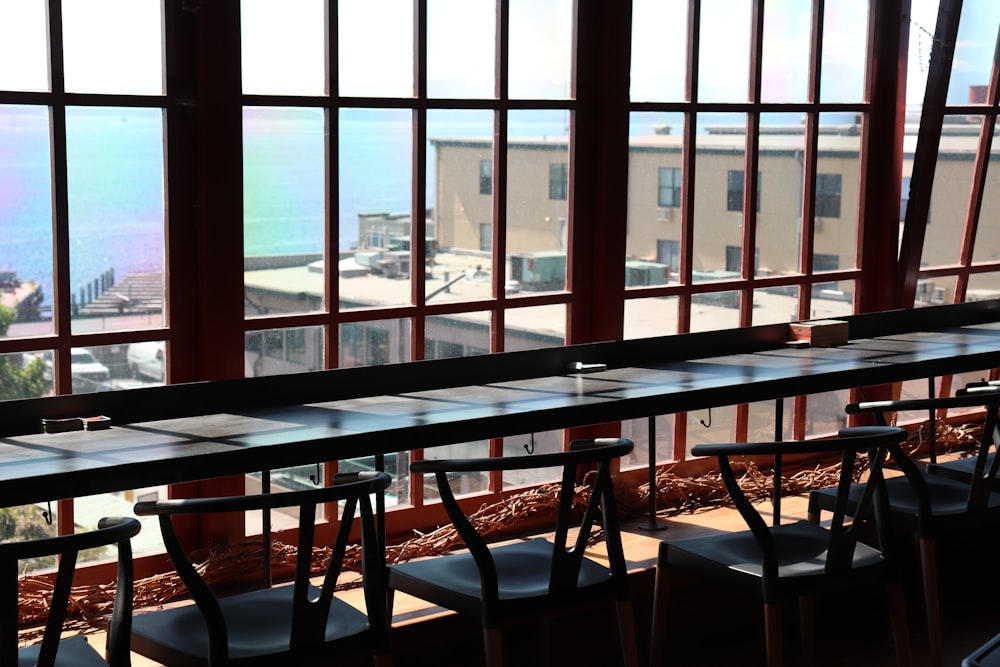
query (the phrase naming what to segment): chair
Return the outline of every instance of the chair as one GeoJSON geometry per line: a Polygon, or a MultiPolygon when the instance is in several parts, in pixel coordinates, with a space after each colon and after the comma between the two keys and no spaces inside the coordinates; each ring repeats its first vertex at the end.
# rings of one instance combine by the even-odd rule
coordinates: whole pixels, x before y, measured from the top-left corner
{"type": "Polygon", "coordinates": [[[783,616],[785,603],[798,599],[804,664],[812,664],[814,631],[812,619],[813,595],[826,591],[837,593],[850,584],[859,587],[858,597],[864,599],[865,587],[883,583],[887,589],[897,660],[900,665],[909,665],[908,631],[903,590],[890,555],[859,541],[863,531],[870,529],[860,521],[845,522],[846,496],[853,480],[852,475],[861,454],[868,455],[869,477],[859,504],[875,508],[876,527],[880,532],[885,525],[884,504],[877,502],[881,494],[882,463],[887,453],[894,454],[906,437],[905,429],[891,427],[843,428],[837,440],[697,445],[691,449],[694,456],[717,456],[720,473],[730,496],[749,529],[660,543],[654,590],[650,666],[659,667],[669,654],[666,635],[670,575],[677,569],[697,572],[730,585],[740,585],[761,591],[764,607],[765,650],[769,667],[783,664],[783,616]],[[841,467],[838,486],[839,499],[829,528],[805,520],[769,526],[739,485],[731,460],[737,457],[824,453],[841,452],[841,467]]]}
{"type": "MultiPolygon", "coordinates": [[[[907,455],[895,460],[903,475],[887,479],[885,483],[887,499],[894,531],[917,535],[931,663],[940,666],[943,662],[943,642],[940,614],[940,599],[937,568],[936,540],[947,533],[973,535],[979,531],[996,528],[1000,523],[1000,494],[993,491],[996,465],[987,466],[997,424],[1000,394],[986,393],[971,393],[962,396],[868,402],[851,404],[846,407],[847,414],[872,414],[878,423],[885,424],[885,412],[938,409],[981,405],[987,407],[983,440],[975,457],[974,473],[968,481],[961,481],[942,474],[926,474],[907,455]]],[[[817,522],[823,510],[831,511],[838,499],[834,489],[823,489],[810,492],[808,516],[817,522]]],[[[860,487],[851,490],[846,512],[856,514],[860,487]]]]}
{"type": "MultiPolygon", "coordinates": [[[[1000,465],[993,452],[989,452],[982,464],[983,470],[977,473],[976,468],[980,463],[979,456],[969,456],[945,462],[928,463],[927,472],[946,476],[969,484],[975,475],[985,475],[991,478],[993,482],[992,486],[995,491],[1000,491],[1000,480],[997,476],[997,469],[1000,465]]],[[[978,382],[969,384],[956,392],[956,396],[967,396],[974,395],[979,396],[992,393],[1000,393],[1000,385],[990,382],[978,382]]],[[[992,442],[1000,442],[1000,437],[995,429],[991,434],[992,442]]],[[[976,405],[981,404],[983,399],[978,399],[976,405]]]]}
{"type": "Polygon", "coordinates": [[[133,571],[130,539],[140,531],[140,523],[133,518],[105,518],[100,520],[97,530],[29,541],[0,544],[0,565],[6,587],[3,594],[3,606],[0,612],[0,665],[22,667],[124,667],[130,666],[129,641],[133,587],[133,571]],[[80,635],[60,640],[68,607],[74,572],[79,551],[117,544],[118,556],[117,581],[112,613],[108,626],[105,650],[107,661],[80,635]],[[18,560],[59,555],[58,568],[43,637],[40,643],[18,650],[18,560]]]}
{"type": "Polygon", "coordinates": [[[468,550],[389,566],[390,612],[393,591],[399,591],[478,619],[482,622],[487,667],[498,667],[503,664],[503,628],[520,620],[611,600],[615,601],[624,664],[631,667],[637,664],[633,615],[611,474],[612,461],[631,452],[634,444],[627,439],[602,438],[573,441],[565,452],[512,457],[416,461],[411,464],[411,472],[434,475],[443,506],[468,550]],[[563,467],[553,539],[539,537],[489,546],[464,513],[455,496],[448,476],[453,473],[520,470],[559,466],[563,467]],[[600,520],[608,561],[607,565],[585,556],[596,521],[600,520]],[[574,519],[574,499],[582,482],[591,487],[586,507],[578,523],[574,519]],[[568,537],[575,524],[579,526],[573,544],[568,547],[568,537]],[[583,472],[596,466],[596,471],[584,476],[583,472]]]}
{"type": "Polygon", "coordinates": [[[961,667],[1000,667],[1000,635],[996,635],[986,643],[962,660],[961,667]]]}
{"type": "Polygon", "coordinates": [[[376,537],[370,495],[386,489],[391,479],[384,471],[337,475],[330,487],[280,493],[228,497],[181,499],[137,503],[134,511],[139,515],[157,515],[168,554],[195,603],[138,614],[133,620],[132,650],[171,667],[204,666],[209,667],[332,664],[338,655],[373,653],[376,665],[392,664],[388,650],[384,582],[384,554],[376,537]],[[173,522],[178,515],[267,510],[297,507],[299,516],[298,543],[294,582],[223,597],[216,595],[195,568],[178,541],[173,522]],[[364,588],[367,615],[333,595],[357,509],[360,515],[364,588]],[[341,503],[343,508],[329,563],[320,589],[310,584],[316,510],[323,503],[341,503]]]}

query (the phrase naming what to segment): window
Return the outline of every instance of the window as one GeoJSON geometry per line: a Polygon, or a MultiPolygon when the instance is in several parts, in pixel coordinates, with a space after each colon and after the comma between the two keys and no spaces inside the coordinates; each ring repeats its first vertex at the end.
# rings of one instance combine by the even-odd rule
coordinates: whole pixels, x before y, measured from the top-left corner
{"type": "Polygon", "coordinates": [[[841,174],[817,174],[816,210],[816,216],[821,217],[840,218],[841,193],[841,184],[842,178],[841,174]]]}
{"type": "Polygon", "coordinates": [[[493,165],[492,160],[480,160],[479,165],[479,192],[483,195],[488,195],[492,194],[493,165]]]}
{"type": "Polygon", "coordinates": [[[549,168],[549,199],[556,200],[563,200],[567,199],[568,185],[568,170],[566,164],[551,164],[549,168]]]}
{"type": "MultiPolygon", "coordinates": [[[[727,174],[727,211],[733,211],[742,212],[743,208],[744,178],[744,171],[729,170],[727,174]]],[[[758,181],[756,209],[759,214],[760,208],[761,181],[759,173],[758,175],[758,181]]]]}
{"type": "Polygon", "coordinates": [[[658,169],[658,206],[663,207],[679,207],[680,203],[681,187],[680,168],[666,168],[662,167],[658,169]]]}

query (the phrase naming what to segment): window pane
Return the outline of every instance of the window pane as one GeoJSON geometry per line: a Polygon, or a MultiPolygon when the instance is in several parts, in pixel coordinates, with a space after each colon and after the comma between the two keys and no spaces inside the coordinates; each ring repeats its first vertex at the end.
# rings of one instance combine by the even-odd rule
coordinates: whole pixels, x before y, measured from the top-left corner
{"type": "Polygon", "coordinates": [[[761,101],[766,102],[806,102],[808,97],[808,71],[810,47],[811,21],[810,3],[800,2],[766,3],[764,9],[764,21],[761,101]]]}
{"type": "Polygon", "coordinates": [[[758,325],[788,322],[798,319],[798,288],[794,286],[777,287],[754,290],[753,297],[752,324],[758,325]]]}
{"type": "Polygon", "coordinates": [[[336,6],[338,12],[339,94],[343,96],[364,96],[411,97],[413,93],[414,6],[412,0],[339,0],[336,6]]]}
{"type": "Polygon", "coordinates": [[[565,346],[566,308],[563,304],[543,306],[507,309],[505,316],[505,330],[504,335],[505,351],[514,351],[565,346]]]}
{"type": "Polygon", "coordinates": [[[948,104],[986,104],[987,85],[991,82],[994,55],[997,43],[997,28],[1000,23],[1000,3],[992,2],[965,2],[962,6],[958,32],[954,50],[954,64],[952,68],[947,97],[948,104]]]}
{"type": "Polygon", "coordinates": [[[965,301],[969,302],[994,299],[1000,299],[1000,274],[994,272],[992,273],[981,273],[970,276],[969,283],[966,294],[965,301]]]}
{"type": "Polygon", "coordinates": [[[411,196],[412,132],[411,112],[404,110],[341,109],[339,130],[340,226],[340,306],[342,310],[361,307],[408,304],[411,300],[409,258],[409,246],[405,250],[397,243],[405,239],[408,245],[411,232],[410,207],[411,196]]]}
{"type": "Polygon", "coordinates": [[[820,94],[820,102],[864,102],[864,92],[869,0],[839,0],[825,4],[820,94]]]}
{"type": "MultiPolygon", "coordinates": [[[[424,459],[469,458],[481,458],[489,456],[489,441],[482,440],[431,448],[424,450],[424,459]]],[[[453,492],[457,496],[489,492],[489,472],[475,471],[450,474],[449,479],[453,492]]],[[[425,501],[432,502],[440,499],[435,476],[431,474],[422,476],[423,480],[425,501]]]]}
{"type": "Polygon", "coordinates": [[[825,436],[835,433],[847,425],[847,420],[844,407],[849,401],[849,390],[844,389],[833,392],[824,392],[806,396],[806,415],[805,434],[806,438],[825,436]]]}
{"type": "MultiPolygon", "coordinates": [[[[127,375],[135,383],[142,385],[160,385],[165,383],[168,363],[165,341],[146,341],[133,343],[127,346],[125,357],[127,365],[127,375]]],[[[133,386],[123,382],[118,382],[123,386],[133,386]]]]}
{"type": "Polygon", "coordinates": [[[323,340],[323,326],[264,330],[247,332],[245,336],[245,377],[267,376],[319,370],[324,369],[323,340]]]}
{"type": "Polygon", "coordinates": [[[686,434],[686,456],[690,458],[690,451],[693,445],[729,442],[733,442],[735,437],[735,406],[714,407],[710,410],[700,410],[687,413],[686,434]]]}
{"type": "Polygon", "coordinates": [[[853,313],[852,301],[856,282],[848,280],[831,282],[815,283],[813,287],[812,295],[810,319],[822,319],[843,317],[853,313]]]}
{"type": "MultiPolygon", "coordinates": [[[[571,0],[511,0],[509,9],[510,17],[509,46],[509,96],[515,98],[566,99],[570,97],[570,84],[572,45],[573,10],[575,3],[571,0]]],[[[487,4],[495,5],[488,0],[487,4]]]]}
{"type": "Polygon", "coordinates": [[[437,359],[487,354],[490,350],[490,330],[491,314],[487,311],[482,311],[443,316],[428,317],[425,324],[425,359],[437,359]]]}
{"type": "Polygon", "coordinates": [[[739,328],[739,313],[740,293],[736,291],[717,291],[692,295],[691,321],[690,332],[739,328]]]}
{"type": "Polygon", "coordinates": [[[410,319],[398,319],[342,324],[339,328],[339,367],[373,366],[410,361],[410,319]]]}
{"type": "Polygon", "coordinates": [[[86,0],[62,0],[66,91],[76,92],[160,95],[164,93],[163,50],[162,37],[163,33],[161,0],[107,0],[97,3],[86,0]]]}
{"type": "Polygon", "coordinates": [[[679,269],[679,247],[681,228],[682,162],[682,140],[684,121],[682,114],[633,113],[630,118],[630,135],[626,256],[628,260],[654,263],[659,266],[635,267],[640,273],[627,270],[626,284],[631,287],[666,283],[670,272],[676,273],[679,269]]]}
{"type": "Polygon", "coordinates": [[[677,333],[678,301],[676,297],[656,297],[658,298],[627,299],[624,304],[624,339],[635,339],[671,335],[677,333]]]}
{"type": "Polygon", "coordinates": [[[744,102],[748,100],[751,11],[753,3],[749,0],[715,0],[711,5],[711,11],[701,11],[698,86],[698,100],[704,102],[744,102]]]}
{"type": "Polygon", "coordinates": [[[164,113],[159,109],[94,107],[69,107],[67,111],[67,152],[69,207],[70,282],[72,291],[74,332],[163,326],[164,289],[163,274],[165,246],[164,163],[164,113]]]}
{"type": "MultiPolygon", "coordinates": [[[[775,430],[776,420],[777,400],[767,401],[748,404],[748,435],[747,439],[749,442],[774,440],[776,435],[775,430]]],[[[779,439],[791,439],[793,431],[792,421],[793,417],[793,398],[781,398],[782,412],[781,434],[779,439]]]]}
{"type": "Polygon", "coordinates": [[[433,223],[428,221],[428,237],[433,240],[427,247],[426,301],[430,303],[491,297],[491,290],[493,197],[492,192],[493,162],[493,111],[440,110],[427,112],[429,144],[428,155],[428,208],[433,210],[433,223]]]}
{"type": "Polygon", "coordinates": [[[48,59],[48,37],[46,3],[40,0],[0,3],[0,64],[0,89],[22,91],[46,91],[50,89],[48,59]]]}
{"type": "MultiPolygon", "coordinates": [[[[622,436],[631,440],[635,446],[632,452],[623,459],[622,468],[639,467],[647,467],[649,460],[649,418],[622,421],[622,436]]],[[[671,414],[654,416],[654,445],[657,464],[672,460],[673,442],[673,432],[675,415],[671,414]]]]}
{"type": "Polygon", "coordinates": [[[511,111],[509,127],[507,247],[509,254],[509,280],[516,281],[521,290],[532,291],[561,290],[565,288],[565,268],[568,237],[568,200],[566,196],[568,184],[568,120],[566,111],[511,111]]]}
{"type": "MultiPolygon", "coordinates": [[[[937,276],[918,280],[915,307],[955,303],[956,284],[957,280],[955,276],[937,276]]],[[[976,282],[976,276],[970,276],[970,286],[976,282]]]]}
{"type": "MultiPolygon", "coordinates": [[[[47,396],[53,393],[53,377],[51,363],[51,350],[46,351],[5,354],[0,354],[0,400],[9,400],[47,396]]],[[[0,308],[0,332],[6,321],[3,310],[0,308]]]]}
{"type": "MultiPolygon", "coordinates": [[[[921,259],[921,266],[938,266],[958,263],[964,236],[964,228],[975,167],[975,146],[978,139],[974,136],[943,136],[940,140],[931,196],[929,217],[926,222],[925,237],[921,259]]],[[[978,126],[983,122],[983,117],[973,117],[972,126],[978,126]]],[[[989,201],[984,199],[984,209],[989,210],[989,201]]]]}
{"type": "Polygon", "coordinates": [[[243,92],[250,94],[322,95],[327,92],[326,59],[325,3],[321,0],[295,0],[276,3],[265,0],[242,0],[240,8],[243,92]]]}
{"type": "MultiPolygon", "coordinates": [[[[503,457],[511,457],[563,452],[564,435],[562,430],[555,430],[546,432],[503,438],[503,457]]],[[[502,480],[503,488],[507,489],[560,480],[562,475],[562,469],[558,467],[548,467],[519,470],[504,471],[502,480]]]]}
{"type": "MultiPolygon", "coordinates": [[[[1000,171],[993,168],[987,169],[983,195],[983,204],[979,214],[979,223],[977,227],[973,250],[973,263],[979,263],[1000,261],[1000,227],[996,223],[998,209],[997,202],[1000,202],[1000,171]]],[[[938,224],[949,224],[948,220],[933,220],[938,224]]],[[[943,168],[942,162],[939,158],[937,169],[943,168]]],[[[960,233],[956,227],[955,234],[960,233]]],[[[957,219],[949,225],[953,226],[957,219]]]]}
{"type": "Polygon", "coordinates": [[[685,97],[687,30],[687,0],[634,0],[632,14],[632,42],[630,88],[631,101],[683,101],[685,97]]]}
{"type": "Polygon", "coordinates": [[[326,205],[325,118],[323,111],[311,109],[249,107],[244,110],[244,200],[245,310],[248,317],[267,314],[316,311],[324,309],[324,261],[326,205]]]}
{"type": "Polygon", "coordinates": [[[52,333],[53,258],[52,193],[49,113],[46,107],[10,105],[0,105],[0,227],[3,231],[3,241],[0,253],[0,305],[13,311],[14,319],[0,330],[0,336],[18,337],[52,333]]]}
{"type": "Polygon", "coordinates": [[[814,252],[838,257],[838,265],[825,270],[839,270],[856,268],[858,224],[860,155],[860,133],[852,115],[845,126],[843,114],[826,113],[820,114],[819,123],[821,128],[845,128],[831,133],[821,132],[818,142],[814,252]],[[840,185],[839,198],[836,193],[838,179],[840,185]]]}
{"type": "Polygon", "coordinates": [[[496,3],[490,0],[430,0],[427,5],[427,93],[429,97],[448,98],[491,98],[495,96],[494,73],[495,69],[496,3]]]}
{"type": "Polygon", "coordinates": [[[805,132],[796,114],[761,114],[761,126],[768,131],[761,134],[759,164],[762,175],[759,186],[761,205],[757,220],[755,247],[759,249],[760,256],[754,272],[759,276],[791,274],[800,272],[800,253],[805,132]]]}
{"type": "MultiPolygon", "coordinates": [[[[693,264],[695,282],[702,280],[734,279],[739,277],[739,266],[734,271],[726,268],[726,247],[740,248],[742,244],[742,223],[743,177],[746,136],[746,116],[742,114],[718,114],[713,117],[714,124],[696,135],[696,165],[694,253],[693,264]]],[[[770,202],[760,203],[761,210],[768,210],[770,202]]]]}

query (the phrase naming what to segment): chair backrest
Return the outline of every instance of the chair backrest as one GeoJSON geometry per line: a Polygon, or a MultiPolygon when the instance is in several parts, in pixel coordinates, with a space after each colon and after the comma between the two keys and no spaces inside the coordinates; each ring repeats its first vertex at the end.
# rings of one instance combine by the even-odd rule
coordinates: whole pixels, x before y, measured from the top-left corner
{"type": "Polygon", "coordinates": [[[140,524],[135,518],[105,518],[100,520],[97,530],[35,540],[0,544],[0,578],[3,588],[0,603],[0,665],[16,665],[18,648],[18,592],[19,562],[25,559],[58,556],[56,578],[38,658],[38,667],[52,667],[55,661],[67,612],[77,558],[80,551],[117,544],[118,554],[117,581],[112,615],[108,626],[106,651],[109,664],[113,667],[124,667],[130,664],[129,646],[133,597],[133,569],[130,539],[140,532],[140,524]]]}
{"type": "Polygon", "coordinates": [[[855,479],[854,473],[861,454],[868,454],[868,479],[856,511],[851,513],[856,516],[875,516],[877,525],[882,531],[887,523],[886,506],[881,492],[883,463],[887,455],[900,455],[899,445],[908,437],[904,428],[876,426],[841,429],[838,439],[824,440],[739,443],[695,445],[691,453],[695,456],[716,456],[721,475],[730,497],[757,541],[761,554],[765,589],[777,579],[779,556],[774,537],[767,523],[739,483],[732,465],[733,457],[773,457],[779,455],[841,453],[841,464],[837,486],[837,498],[829,529],[829,542],[825,567],[829,573],[850,569],[855,547],[861,535],[861,522],[844,520],[848,515],[848,495],[855,479]]]}
{"type": "Polygon", "coordinates": [[[387,642],[387,618],[384,579],[384,553],[377,538],[370,495],[386,490],[392,480],[386,472],[362,472],[335,475],[332,486],[301,491],[228,497],[177,499],[136,503],[136,515],[157,515],[166,549],[178,573],[205,619],[208,631],[210,664],[224,664],[228,657],[228,632],[219,602],[211,588],[198,572],[180,543],[174,528],[173,517],[181,515],[253,511],[297,507],[299,516],[290,645],[293,652],[305,652],[323,645],[326,621],[342,566],[355,516],[360,519],[362,571],[369,622],[377,644],[387,642]],[[317,506],[330,503],[342,503],[339,525],[318,598],[310,601],[309,594],[317,506]]]}
{"type": "Polygon", "coordinates": [[[449,477],[449,473],[505,471],[555,467],[562,467],[553,543],[553,556],[549,579],[549,593],[553,596],[567,595],[576,589],[582,562],[596,522],[600,518],[612,579],[622,587],[621,594],[625,594],[627,570],[622,547],[619,521],[611,473],[612,461],[630,453],[635,445],[625,438],[596,438],[577,440],[570,443],[568,451],[511,457],[423,460],[411,463],[411,473],[434,474],[443,505],[456,529],[478,566],[484,603],[488,605],[498,599],[497,569],[485,539],[469,520],[454,494],[449,477]],[[577,514],[574,507],[579,484],[589,485],[590,492],[582,515],[577,514]],[[574,527],[577,531],[574,543],[568,546],[568,536],[574,527]],[[583,470],[593,471],[584,476],[583,470]]]}
{"type": "MultiPolygon", "coordinates": [[[[982,439],[977,451],[974,473],[969,486],[967,510],[985,509],[1000,465],[1000,457],[989,457],[991,450],[1000,443],[998,431],[998,412],[1000,408],[1000,391],[990,388],[980,391],[961,391],[957,396],[945,397],[875,401],[849,404],[846,408],[847,414],[873,414],[877,424],[887,424],[886,414],[892,412],[917,411],[933,411],[951,408],[985,407],[985,420],[982,439]]],[[[916,465],[908,458],[896,461],[915,488],[920,504],[920,520],[925,523],[931,515],[929,494],[916,465]]]]}

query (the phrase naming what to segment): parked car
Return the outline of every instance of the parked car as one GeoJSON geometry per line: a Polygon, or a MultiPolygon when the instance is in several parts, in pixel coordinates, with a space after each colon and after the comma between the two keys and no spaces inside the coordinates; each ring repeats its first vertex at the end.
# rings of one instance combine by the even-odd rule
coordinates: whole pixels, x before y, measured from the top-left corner
{"type": "Polygon", "coordinates": [[[146,341],[129,345],[126,356],[129,372],[132,378],[163,383],[165,379],[165,357],[163,341],[146,341]]]}
{"type": "MultiPolygon", "coordinates": [[[[72,389],[74,393],[85,393],[106,390],[110,379],[110,372],[107,366],[97,360],[88,348],[71,348],[71,365],[72,389]]],[[[51,383],[54,379],[52,357],[51,351],[43,351],[41,352],[30,352],[22,354],[22,362],[25,367],[33,360],[37,358],[42,359],[45,367],[42,378],[51,383]]]]}

